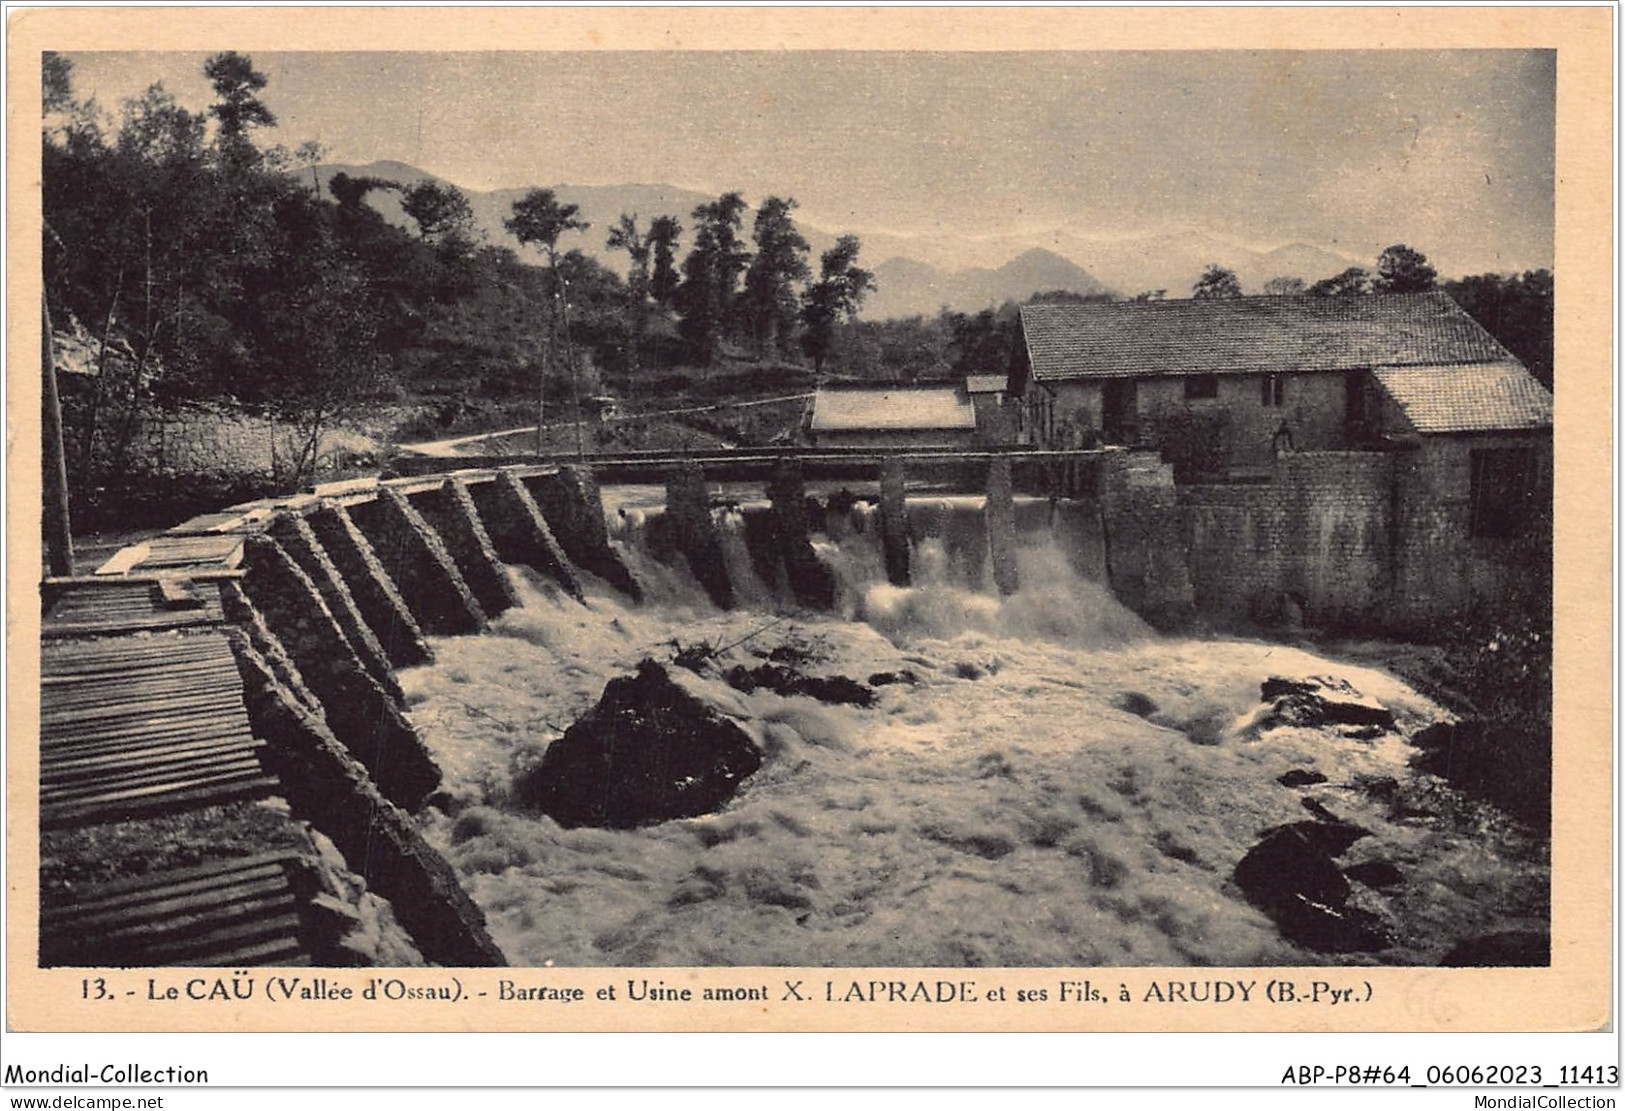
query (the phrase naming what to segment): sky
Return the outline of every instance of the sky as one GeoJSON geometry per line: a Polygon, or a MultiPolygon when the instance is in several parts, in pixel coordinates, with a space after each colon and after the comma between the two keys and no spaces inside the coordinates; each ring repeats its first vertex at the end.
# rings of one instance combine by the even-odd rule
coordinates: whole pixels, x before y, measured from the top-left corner
{"type": "MultiPolygon", "coordinates": [[[[1389,51],[821,52],[257,53],[253,61],[271,80],[262,98],[280,120],[274,139],[290,147],[318,139],[335,162],[404,161],[470,189],[569,184],[663,183],[714,193],[737,188],[753,203],[770,194],[797,198],[805,221],[831,230],[1020,239],[1062,228],[1076,237],[1112,239],[1194,228],[1262,249],[1299,241],[1367,260],[1395,241],[1418,247],[1447,275],[1552,266],[1556,61],[1553,51],[1389,51]]],[[[210,102],[201,53],[74,53],[75,91],[110,108],[159,79],[189,107],[210,102]]]]}

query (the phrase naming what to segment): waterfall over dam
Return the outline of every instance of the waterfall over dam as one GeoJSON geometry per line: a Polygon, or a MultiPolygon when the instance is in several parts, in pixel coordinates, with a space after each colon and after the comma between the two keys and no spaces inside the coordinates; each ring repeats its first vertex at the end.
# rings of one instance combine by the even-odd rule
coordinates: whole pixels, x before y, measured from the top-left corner
{"type": "MultiPolygon", "coordinates": [[[[321,869],[292,864],[280,953],[327,964],[383,957],[355,952],[356,889],[381,898],[419,960],[441,964],[1279,964],[1318,960],[1227,883],[1259,833],[1303,814],[1301,793],[1273,782],[1296,768],[1315,767],[1333,808],[1371,832],[1352,864],[1393,857],[1438,881],[1380,899],[1389,939],[1368,959],[1435,964],[1459,933],[1542,916],[1543,867],[1513,850],[1487,864],[1465,837],[1420,848],[1378,782],[1414,791],[1406,736],[1449,715],[1390,677],[1278,645],[1167,639],[1208,608],[1167,468],[1123,451],[923,460],[630,461],[604,467],[521,465],[392,479],[243,505],[191,521],[114,560],[106,575],[47,581],[43,661],[70,685],[81,672],[66,662],[86,640],[112,652],[135,636],[222,645],[237,674],[217,683],[246,710],[254,773],[206,789],[196,779],[142,770],[139,790],[98,794],[65,771],[42,782],[42,907],[65,915],[84,895],[49,883],[76,860],[78,831],[94,827],[138,853],[142,823],[276,799],[316,842],[281,833],[295,862],[325,855],[321,869]],[[632,829],[569,828],[525,808],[513,790],[559,736],[640,660],[680,661],[698,659],[684,690],[749,733],[765,761],[721,812],[632,829]],[[1259,686],[1275,674],[1326,675],[1333,670],[1391,711],[1394,729],[1370,735],[1261,725],[1259,686]],[[739,682],[763,669],[864,694],[850,704],[739,682]]],[[[52,964],[149,959],[116,931],[51,953],[52,964]]],[[[48,714],[41,761],[85,751],[77,734],[55,734],[48,714]]],[[[252,964],[252,948],[228,947],[188,958],[252,964]]]]}

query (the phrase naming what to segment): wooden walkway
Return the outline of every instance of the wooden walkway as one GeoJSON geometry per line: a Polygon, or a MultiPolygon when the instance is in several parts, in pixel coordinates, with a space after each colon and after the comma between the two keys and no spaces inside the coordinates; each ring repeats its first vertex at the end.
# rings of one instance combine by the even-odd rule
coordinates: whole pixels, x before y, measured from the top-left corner
{"type": "MultiPolygon", "coordinates": [[[[126,843],[118,823],[273,796],[282,786],[262,761],[264,742],[253,736],[235,656],[227,636],[218,580],[234,575],[244,537],[271,514],[227,511],[187,523],[118,555],[94,577],[47,581],[41,629],[39,802],[41,831],[94,828],[98,844],[127,871],[142,867],[140,839],[126,843]]],[[[69,891],[53,884],[41,892],[39,958],[41,967],[301,965],[312,962],[302,925],[310,902],[290,880],[298,855],[286,852],[224,859],[69,891]]]]}
{"type": "Polygon", "coordinates": [[[102,885],[84,898],[41,905],[39,966],[104,967],[306,965],[311,961],[300,939],[302,899],[296,892],[291,873],[298,859],[294,853],[276,853],[214,862],[102,885]]]}
{"type": "Polygon", "coordinates": [[[196,806],[206,806],[274,793],[279,783],[260,763],[261,741],[252,736],[234,655],[222,631],[214,630],[95,636],[88,640],[48,639],[42,645],[41,700],[40,799],[42,829],[116,820],[196,806]]]}

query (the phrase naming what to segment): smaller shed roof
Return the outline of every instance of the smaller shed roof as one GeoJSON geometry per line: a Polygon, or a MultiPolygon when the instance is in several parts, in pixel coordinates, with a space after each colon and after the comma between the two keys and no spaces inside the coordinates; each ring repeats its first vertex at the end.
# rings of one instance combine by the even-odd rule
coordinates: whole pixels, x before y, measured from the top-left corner
{"type": "Polygon", "coordinates": [[[1383,390],[1392,398],[1419,433],[1481,432],[1549,428],[1552,424],[1553,395],[1519,363],[1493,363],[1379,368],[1372,371],[1383,390]]]}
{"type": "Polygon", "coordinates": [[[1001,392],[1006,389],[1008,381],[1007,375],[1002,374],[986,374],[982,375],[968,375],[965,380],[967,392],[972,394],[1001,392]]]}
{"type": "Polygon", "coordinates": [[[929,386],[841,389],[820,389],[815,396],[811,428],[816,431],[897,430],[972,430],[976,427],[975,413],[968,396],[955,386],[929,386]]]}

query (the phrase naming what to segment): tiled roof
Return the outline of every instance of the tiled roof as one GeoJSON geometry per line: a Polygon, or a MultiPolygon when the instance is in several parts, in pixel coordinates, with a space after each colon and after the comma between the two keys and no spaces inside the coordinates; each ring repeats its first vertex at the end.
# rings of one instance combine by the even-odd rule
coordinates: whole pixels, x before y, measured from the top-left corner
{"type": "Polygon", "coordinates": [[[1007,376],[1000,374],[995,375],[970,375],[965,378],[967,393],[986,393],[999,392],[1005,390],[1007,386],[1007,376]]]}
{"type": "Polygon", "coordinates": [[[1434,433],[1513,430],[1551,428],[1553,395],[1516,361],[1485,364],[1380,368],[1372,373],[1419,433],[1434,433]]]}
{"type": "Polygon", "coordinates": [[[860,389],[822,389],[816,393],[811,427],[813,431],[975,429],[975,413],[967,395],[954,386],[860,389]]]}
{"type": "Polygon", "coordinates": [[[1020,313],[1034,379],[1040,380],[1222,373],[1344,370],[1379,366],[1503,362],[1513,357],[1443,292],[1408,295],[1384,294],[1338,297],[1309,296],[1104,303],[1060,303],[1022,306],[1020,313]]]}

